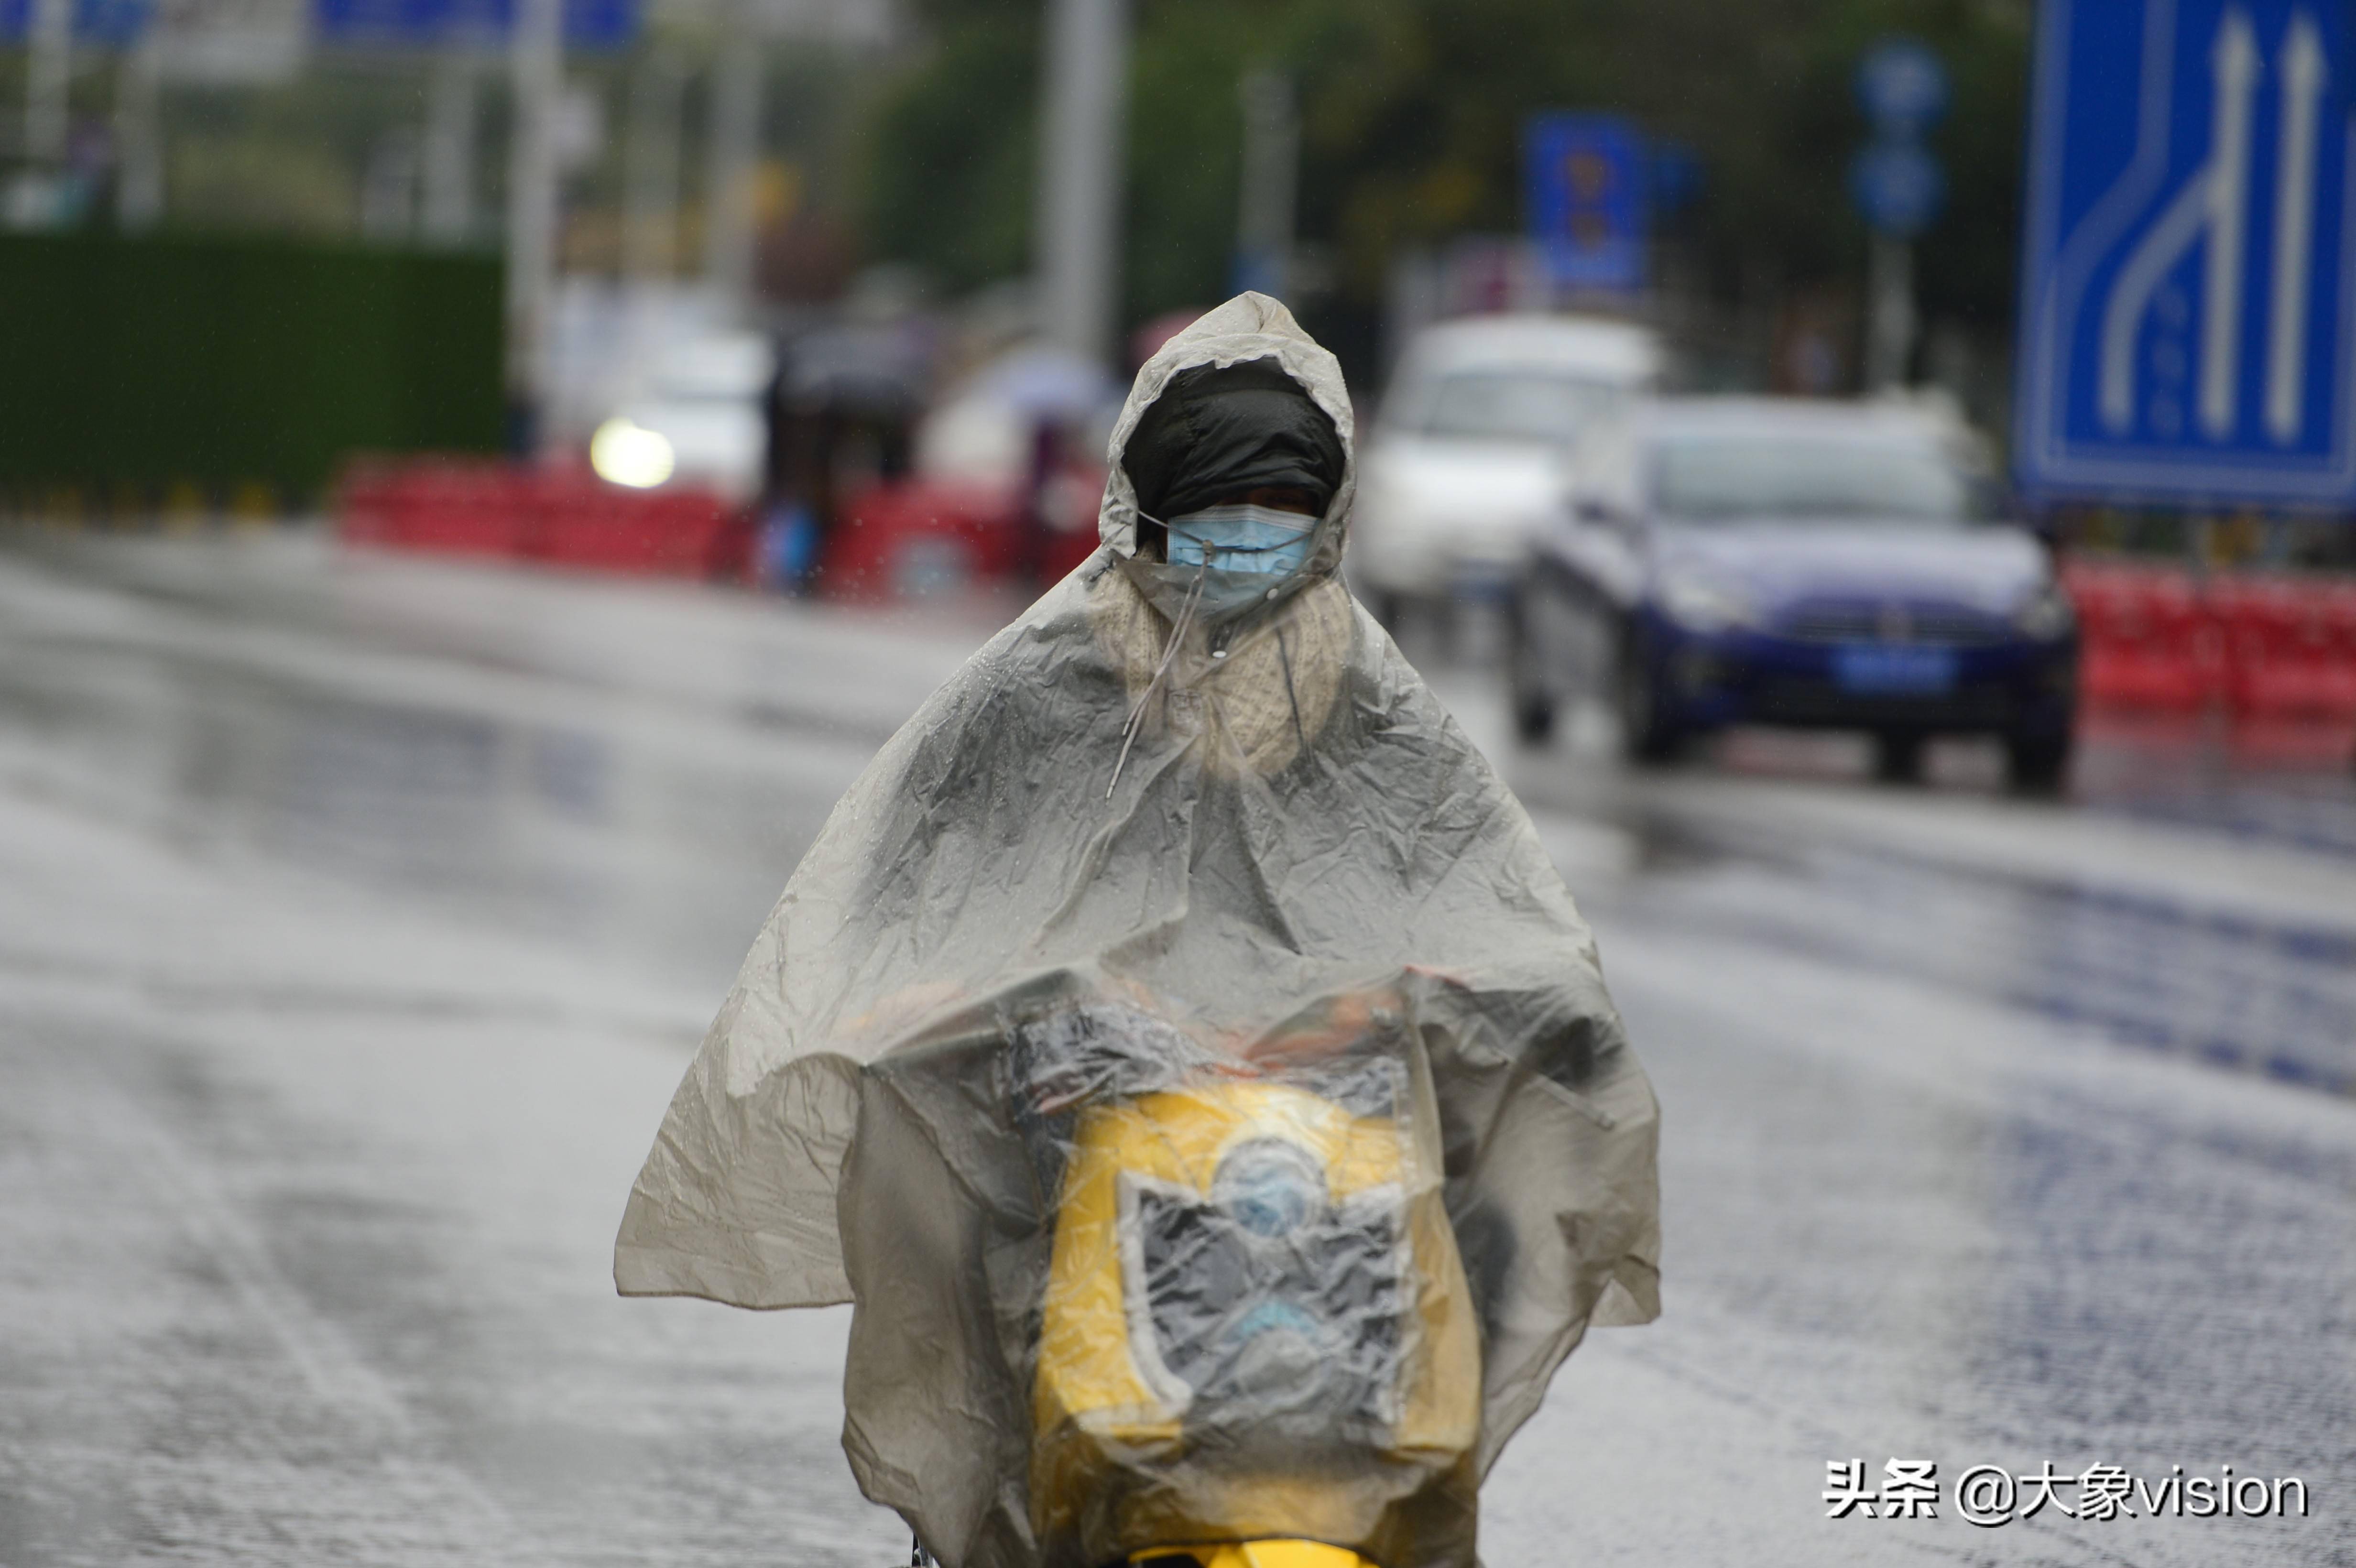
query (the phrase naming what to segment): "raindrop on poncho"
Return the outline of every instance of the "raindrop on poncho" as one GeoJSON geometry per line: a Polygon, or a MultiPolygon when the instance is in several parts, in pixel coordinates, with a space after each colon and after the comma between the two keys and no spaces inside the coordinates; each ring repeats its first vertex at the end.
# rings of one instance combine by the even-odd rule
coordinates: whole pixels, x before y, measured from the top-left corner
{"type": "MultiPolygon", "coordinates": [[[[846,1449],[864,1493],[899,1510],[948,1568],[1093,1568],[1146,1546],[1287,1534],[1347,1546],[1390,1568],[1473,1568],[1477,1484],[1590,1324],[1642,1323],[1657,1313],[1656,1105],[1604,987],[1594,943],[1519,804],[1338,578],[1355,483],[1352,414],[1337,366],[1275,301],[1247,293],[1174,336],[1141,371],[1113,435],[1098,551],[978,653],[882,751],[843,799],[787,885],[670,1106],[626,1207],[615,1257],[619,1289],[767,1308],[857,1302],[846,1370],[846,1449]],[[1330,421],[1241,457],[1248,484],[1311,481],[1333,450],[1342,462],[1306,567],[1236,611],[1205,616],[1205,572],[1157,560],[1125,452],[1173,379],[1267,388],[1279,371],[1330,421]]],[[[1218,498],[1157,455],[1142,483],[1187,506],[1218,498]]],[[[1186,433],[1214,467],[1240,450],[1189,410],[1186,433]]]]}

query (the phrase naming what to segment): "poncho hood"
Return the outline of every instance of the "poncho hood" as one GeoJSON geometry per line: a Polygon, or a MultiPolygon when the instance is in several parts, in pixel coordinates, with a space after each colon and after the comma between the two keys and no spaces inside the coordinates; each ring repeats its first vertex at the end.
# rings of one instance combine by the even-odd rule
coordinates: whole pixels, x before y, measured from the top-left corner
{"type": "MultiPolygon", "coordinates": [[[[1245,615],[1227,617],[1241,622],[1262,619],[1296,592],[1336,577],[1344,553],[1356,484],[1354,416],[1338,361],[1301,329],[1283,304],[1256,293],[1246,293],[1210,312],[1173,336],[1141,368],[1110,437],[1107,489],[1099,509],[1099,539],[1149,602],[1168,619],[1176,620],[1187,595],[1197,587],[1198,571],[1140,558],[1140,522],[1149,516],[1160,520],[1218,498],[1181,475],[1164,482],[1158,514],[1142,507],[1130,461],[1131,439],[1173,382],[1191,371],[1262,364],[1284,374],[1330,422],[1332,437],[1338,443],[1340,465],[1305,564],[1245,615]]],[[[1288,476],[1274,473],[1258,475],[1259,482],[1288,482],[1288,476]]],[[[1215,572],[1214,584],[1234,574],[1215,572]]]]}
{"type": "MultiPolygon", "coordinates": [[[[1246,293],[1180,333],[1141,371],[1113,435],[1098,551],[977,654],[877,754],[794,870],[677,1093],[630,1196],[616,1250],[616,1282],[626,1294],[700,1296],[751,1308],[857,1302],[846,1379],[846,1447],[863,1490],[903,1512],[948,1568],[1090,1568],[1137,1548],[1153,1509],[1071,1509],[1034,1488],[1046,1437],[1033,1429],[1041,1302],[1060,1191],[1024,1097],[1026,1047],[1112,1009],[1230,1077],[1262,1072],[1268,1042],[1307,1011],[1382,1018],[1398,1083],[1416,1086],[1402,1200],[1440,1215],[1479,1313],[1477,1432],[1328,1488],[1314,1533],[1397,1568],[1473,1568],[1476,1484],[1590,1321],[1642,1322],[1656,1310],[1655,1104],[1604,987],[1593,941],[1519,804],[1337,577],[1354,486],[1351,411],[1336,366],[1274,301],[1246,293]],[[1169,381],[1191,367],[1273,359],[1332,420],[1345,462],[1309,560],[1272,602],[1192,626],[1171,607],[1186,584],[1136,553],[1137,499],[1121,459],[1130,434],[1169,381]]],[[[1216,1492],[1185,1446],[1120,1450],[1130,1497],[1194,1518],[1216,1492]]]]}
{"type": "Polygon", "coordinates": [[[1310,523],[1325,513],[1344,473],[1347,457],[1332,418],[1270,357],[1226,366],[1196,366],[1174,376],[1140,421],[1122,453],[1122,465],[1145,515],[1170,520],[1268,487],[1294,491],[1312,501],[1310,523]]]}

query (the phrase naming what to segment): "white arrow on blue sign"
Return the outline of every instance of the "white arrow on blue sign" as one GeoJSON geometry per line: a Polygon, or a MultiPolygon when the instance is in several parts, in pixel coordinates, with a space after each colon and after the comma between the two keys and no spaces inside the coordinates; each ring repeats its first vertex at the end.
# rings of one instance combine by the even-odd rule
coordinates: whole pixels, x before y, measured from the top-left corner
{"type": "Polygon", "coordinates": [[[2345,507],[2356,504],[2356,147],[2347,7],[2335,0],[2050,0],[2040,8],[2017,397],[2016,467],[2024,488],[2051,497],[2345,507]]]}

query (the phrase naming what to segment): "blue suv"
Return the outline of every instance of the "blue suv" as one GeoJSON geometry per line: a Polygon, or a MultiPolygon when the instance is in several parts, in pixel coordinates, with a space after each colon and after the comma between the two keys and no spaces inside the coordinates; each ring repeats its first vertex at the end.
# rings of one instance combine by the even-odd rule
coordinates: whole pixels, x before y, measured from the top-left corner
{"type": "Polygon", "coordinates": [[[1791,400],[1662,399],[1586,431],[1569,455],[1568,501],[1538,538],[1512,599],[1508,676],[1516,726],[1526,741],[1544,741],[1562,704],[1582,694],[1601,695],[1617,712],[1629,755],[1651,763],[1675,758],[1692,736],[1739,724],[1862,730],[1873,736],[1878,773],[1894,781],[1919,776],[1924,741],[1940,732],[1999,735],[2014,786],[2034,792],[2058,788],[2068,766],[2074,711],[2077,634],[2073,614],[2040,540],[2001,517],[1968,433],[1953,421],[1909,406],[1791,400]]]}

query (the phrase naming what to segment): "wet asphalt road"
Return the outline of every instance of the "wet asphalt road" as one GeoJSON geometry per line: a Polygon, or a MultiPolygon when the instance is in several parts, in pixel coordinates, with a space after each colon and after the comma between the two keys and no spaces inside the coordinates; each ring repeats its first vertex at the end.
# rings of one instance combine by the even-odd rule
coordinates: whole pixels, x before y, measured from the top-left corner
{"type": "MultiPolygon", "coordinates": [[[[766,1315],[612,1296],[607,1252],[623,1196],[694,1040],[793,859],[877,743],[991,627],[980,608],[888,618],[792,609],[720,593],[337,555],[316,539],[80,541],[18,538],[0,549],[0,1563],[885,1564],[905,1560],[905,1532],[858,1497],[836,1442],[843,1313],[766,1315]]],[[[1718,758],[1662,776],[1620,773],[1591,721],[1545,754],[1513,751],[1485,678],[1467,665],[1436,682],[1515,783],[1599,933],[1609,976],[1665,1103],[1665,1317],[1590,1339],[1487,1488],[1483,1560],[1509,1564],[2356,1563],[2356,805],[2342,737],[2117,729],[2097,738],[2069,804],[2007,802],[1987,755],[1953,749],[1921,792],[1867,786],[1847,742],[1738,736],[1718,758]],[[1954,1516],[1953,1480],[1973,1464],[2030,1469],[2301,1477],[2309,1518],[2037,1519],[1979,1529],[1954,1516]],[[1935,1461],[1940,1518],[1826,1519],[1826,1461],[1935,1461]]]]}

